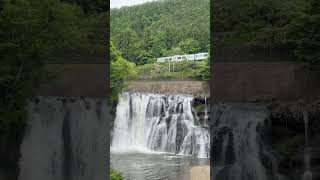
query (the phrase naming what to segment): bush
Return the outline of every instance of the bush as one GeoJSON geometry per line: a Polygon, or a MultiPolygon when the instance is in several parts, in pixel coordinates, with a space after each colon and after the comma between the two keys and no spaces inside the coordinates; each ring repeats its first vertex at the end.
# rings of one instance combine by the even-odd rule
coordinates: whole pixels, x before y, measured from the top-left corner
{"type": "Polygon", "coordinates": [[[119,172],[113,169],[111,169],[110,174],[110,180],[123,180],[122,174],[119,172]]]}
{"type": "Polygon", "coordinates": [[[140,66],[136,67],[139,75],[135,78],[131,78],[131,80],[183,80],[187,79],[200,80],[207,81],[209,78],[209,73],[210,69],[209,65],[208,60],[204,60],[206,61],[189,61],[177,62],[171,63],[171,72],[169,72],[169,64],[167,63],[159,63],[147,64],[140,66]]]}

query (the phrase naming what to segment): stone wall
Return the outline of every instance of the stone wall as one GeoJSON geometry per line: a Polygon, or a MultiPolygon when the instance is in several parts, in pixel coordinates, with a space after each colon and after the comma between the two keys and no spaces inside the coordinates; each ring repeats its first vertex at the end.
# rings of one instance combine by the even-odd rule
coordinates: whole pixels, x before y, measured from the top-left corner
{"type": "Polygon", "coordinates": [[[205,96],[209,96],[209,85],[207,82],[199,81],[137,81],[133,82],[127,82],[127,86],[126,91],[141,92],[160,93],[164,93],[164,94],[168,93],[177,94],[201,94],[205,96]]]}
{"type": "MultiPolygon", "coordinates": [[[[212,95],[214,102],[241,102],[268,101],[274,99],[284,101],[294,101],[300,99],[310,99],[320,96],[320,67],[316,66],[310,66],[304,63],[290,62],[212,62],[211,79],[212,86],[210,90],[208,82],[187,80],[171,81],[141,81],[127,82],[128,86],[125,90],[139,92],[162,93],[199,94],[207,96],[212,95]]],[[[108,95],[107,65],[102,64],[51,64],[47,66],[49,72],[58,76],[52,81],[48,82],[44,82],[38,93],[41,96],[74,96],[97,97],[104,97],[108,95]]]]}
{"type": "MultiPolygon", "coordinates": [[[[75,97],[79,96],[90,97],[106,97],[108,94],[108,85],[109,83],[107,79],[107,66],[104,64],[50,64],[46,66],[50,73],[55,76],[53,79],[48,82],[44,82],[39,91],[36,95],[43,96],[56,96],[75,97]]],[[[127,86],[126,91],[142,92],[159,93],[165,93],[193,94],[199,94],[209,96],[209,86],[207,82],[186,80],[184,81],[134,81],[126,82],[127,86]]]]}

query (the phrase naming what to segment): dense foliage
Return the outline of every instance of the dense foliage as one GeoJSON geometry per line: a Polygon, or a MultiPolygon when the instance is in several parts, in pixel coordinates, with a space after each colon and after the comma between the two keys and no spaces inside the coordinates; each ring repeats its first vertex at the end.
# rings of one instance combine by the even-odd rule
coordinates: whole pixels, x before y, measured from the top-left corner
{"type": "Polygon", "coordinates": [[[224,46],[257,46],[271,48],[285,48],[291,50],[295,54],[298,59],[313,63],[319,62],[320,32],[320,17],[319,1],[315,0],[292,0],[288,1],[270,0],[258,0],[254,1],[250,0],[226,0],[215,2],[215,18],[213,22],[215,28],[214,31],[220,35],[214,42],[218,49],[224,46]]]}
{"type": "Polygon", "coordinates": [[[220,1],[215,7],[215,16],[214,22],[215,32],[222,32],[224,33],[229,32],[228,36],[231,37],[230,41],[226,41],[230,39],[225,38],[226,43],[244,43],[253,44],[275,46],[285,43],[288,37],[288,34],[291,28],[289,26],[304,8],[304,0],[281,1],[275,0],[260,0],[256,1],[246,0],[226,0],[224,1],[220,1]]]}
{"type": "Polygon", "coordinates": [[[31,96],[41,80],[45,79],[47,75],[43,68],[45,58],[51,54],[53,49],[57,47],[62,48],[67,48],[78,47],[79,44],[86,44],[86,34],[80,20],[83,16],[82,10],[78,6],[61,2],[57,0],[3,0],[0,12],[0,106],[0,130],[10,130],[10,127],[23,124],[24,115],[26,99],[31,96]]]}
{"type": "Polygon", "coordinates": [[[105,0],[62,0],[71,3],[77,4],[78,5],[83,9],[85,13],[89,14],[90,13],[99,13],[104,12],[108,10],[108,4],[109,2],[105,0]]]}
{"type": "Polygon", "coordinates": [[[115,45],[122,53],[125,59],[127,59],[139,65],[154,62],[156,58],[162,56],[189,53],[208,52],[210,39],[209,35],[210,9],[210,0],[162,0],[135,6],[111,10],[111,39],[115,45]]]}
{"type": "Polygon", "coordinates": [[[125,85],[124,81],[129,77],[133,77],[137,74],[135,66],[135,64],[124,59],[119,51],[114,47],[113,43],[111,43],[110,46],[110,57],[111,61],[110,68],[111,69],[110,74],[110,88],[112,93],[111,96],[111,103],[117,101],[119,95],[125,86],[125,85]]]}
{"type": "Polygon", "coordinates": [[[320,63],[320,1],[316,0],[310,0],[308,5],[304,13],[297,21],[297,23],[294,28],[293,35],[295,38],[297,46],[296,51],[297,56],[301,59],[307,62],[314,63],[320,63]]]}
{"type": "Polygon", "coordinates": [[[147,64],[140,66],[137,67],[138,76],[129,79],[134,80],[184,80],[188,79],[193,80],[197,80],[208,81],[209,79],[209,59],[208,59],[204,61],[193,61],[179,62],[175,62],[170,64],[170,72],[169,69],[169,64],[167,63],[153,63],[147,64]]]}
{"type": "Polygon", "coordinates": [[[111,169],[110,174],[110,180],[123,180],[123,177],[121,173],[113,169],[111,169]]]}

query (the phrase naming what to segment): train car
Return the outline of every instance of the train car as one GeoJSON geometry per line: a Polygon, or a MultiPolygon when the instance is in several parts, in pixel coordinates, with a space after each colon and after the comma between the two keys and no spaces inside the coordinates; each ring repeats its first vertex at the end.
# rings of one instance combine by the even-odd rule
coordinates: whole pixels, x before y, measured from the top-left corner
{"type": "Polygon", "coordinates": [[[199,54],[195,54],[195,60],[204,60],[208,58],[209,56],[209,54],[207,53],[197,53],[199,54]]]}
{"type": "Polygon", "coordinates": [[[159,63],[170,62],[178,62],[185,61],[204,60],[208,58],[209,56],[209,54],[207,53],[198,53],[196,54],[192,54],[180,55],[176,55],[168,57],[163,57],[157,58],[157,62],[159,63]]]}

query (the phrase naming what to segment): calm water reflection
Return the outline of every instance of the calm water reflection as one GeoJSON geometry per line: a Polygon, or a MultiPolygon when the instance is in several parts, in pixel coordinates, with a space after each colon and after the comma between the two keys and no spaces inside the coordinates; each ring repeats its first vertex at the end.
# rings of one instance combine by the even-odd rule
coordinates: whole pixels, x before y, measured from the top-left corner
{"type": "Polygon", "coordinates": [[[188,157],[178,156],[167,154],[141,154],[137,153],[123,154],[117,154],[111,153],[111,165],[113,168],[122,172],[124,176],[125,180],[183,180],[187,178],[188,173],[189,169],[193,166],[202,165],[209,165],[209,159],[200,159],[192,157],[188,157]]]}

